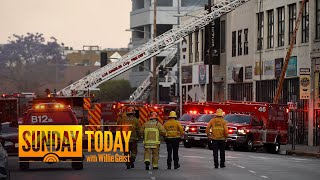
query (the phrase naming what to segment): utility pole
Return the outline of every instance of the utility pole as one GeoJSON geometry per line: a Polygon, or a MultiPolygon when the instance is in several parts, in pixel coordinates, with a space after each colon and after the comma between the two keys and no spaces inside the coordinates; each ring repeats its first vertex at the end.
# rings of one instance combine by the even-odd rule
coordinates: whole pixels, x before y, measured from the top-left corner
{"type": "MultiPolygon", "coordinates": [[[[258,95],[259,93],[260,102],[263,102],[264,100],[262,96],[263,96],[262,89],[262,70],[263,72],[262,63],[262,51],[264,46],[263,45],[264,42],[262,40],[262,32],[261,25],[262,27],[262,22],[264,22],[263,4],[263,0],[260,0],[259,11],[259,22],[258,22],[260,34],[259,32],[259,39],[260,37],[259,44],[259,75],[259,80],[260,80],[258,89],[259,88],[258,95]]],[[[257,98],[256,96],[256,100],[257,102],[257,98]]]]}
{"type": "MultiPolygon", "coordinates": [[[[208,51],[208,57],[209,75],[208,91],[207,94],[207,101],[212,101],[212,86],[213,82],[212,77],[212,71],[213,71],[211,62],[212,60],[212,42],[212,22],[208,24],[207,33],[209,33],[208,39],[209,43],[208,41],[209,46],[208,51]]],[[[208,0],[208,13],[210,14],[212,12],[211,9],[212,5],[211,0],[208,0]]]]}
{"type": "MultiPolygon", "coordinates": [[[[182,95],[181,80],[180,76],[181,72],[180,55],[180,43],[178,43],[177,46],[177,84],[178,84],[177,86],[178,90],[177,88],[178,96],[178,103],[177,103],[179,111],[179,117],[183,116],[182,115],[182,95]]],[[[178,14],[179,16],[180,14],[180,0],[178,0],[178,14]]],[[[177,23],[179,27],[180,24],[180,17],[178,16],[177,19],[178,17],[178,21],[177,23]]]]}
{"type": "MultiPolygon", "coordinates": [[[[152,90],[152,96],[153,96],[152,100],[152,104],[157,104],[158,101],[157,96],[157,88],[158,84],[157,81],[156,66],[157,68],[156,61],[156,56],[157,55],[153,56],[152,65],[153,73],[152,90]]],[[[153,35],[153,41],[156,38],[157,34],[157,26],[156,28],[157,24],[156,20],[157,8],[157,0],[154,0],[154,4],[153,2],[154,8],[154,21],[153,25],[154,29],[152,30],[154,30],[153,35]]]]}

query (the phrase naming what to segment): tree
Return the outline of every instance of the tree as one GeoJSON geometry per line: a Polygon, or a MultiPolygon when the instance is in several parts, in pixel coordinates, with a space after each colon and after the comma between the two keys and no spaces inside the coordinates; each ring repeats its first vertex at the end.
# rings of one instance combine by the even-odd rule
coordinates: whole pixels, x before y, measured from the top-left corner
{"type": "Polygon", "coordinates": [[[100,90],[99,96],[101,101],[117,101],[128,100],[130,95],[133,93],[133,89],[130,84],[129,81],[125,80],[111,80],[104,83],[99,86],[100,90]]]}
{"type": "Polygon", "coordinates": [[[62,57],[62,48],[63,44],[58,44],[57,39],[53,37],[50,38],[50,41],[46,41],[42,34],[38,33],[34,34],[28,32],[27,35],[13,35],[13,37],[9,37],[8,44],[5,44],[0,50],[0,80],[6,82],[5,84],[12,87],[11,91],[19,91],[17,92],[26,91],[38,91],[40,87],[55,82],[57,77],[61,77],[63,73],[64,67],[63,65],[65,61],[62,57]]]}

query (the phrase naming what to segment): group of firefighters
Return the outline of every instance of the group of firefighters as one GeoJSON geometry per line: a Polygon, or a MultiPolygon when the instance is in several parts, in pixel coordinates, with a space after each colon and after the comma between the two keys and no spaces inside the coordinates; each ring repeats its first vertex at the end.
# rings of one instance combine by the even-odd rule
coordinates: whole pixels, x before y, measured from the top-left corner
{"type": "MultiPolygon", "coordinates": [[[[118,130],[125,131],[131,131],[131,135],[129,145],[129,152],[125,152],[125,155],[130,155],[130,160],[126,164],[127,169],[134,168],[134,165],[137,154],[137,145],[140,137],[143,137],[144,151],[144,157],[145,169],[148,170],[150,169],[150,163],[152,159],[152,168],[157,171],[158,167],[160,144],[160,136],[163,136],[167,146],[168,157],[167,158],[167,169],[172,169],[172,159],[174,163],[174,169],[180,168],[178,151],[181,138],[184,134],[184,131],[179,121],[177,121],[177,116],[175,111],[171,111],[169,115],[169,120],[163,125],[158,122],[158,116],[156,112],[152,112],[150,115],[150,121],[145,122],[141,127],[139,121],[135,116],[135,109],[132,107],[128,107],[125,116],[121,116],[117,122],[118,126],[118,130]]],[[[224,151],[225,147],[225,141],[228,135],[228,132],[226,123],[223,119],[223,111],[219,108],[216,113],[216,117],[211,120],[208,126],[206,131],[208,136],[213,140],[214,150],[213,152],[214,156],[214,164],[217,169],[219,165],[218,160],[218,149],[220,149],[220,159],[221,157],[220,166],[221,168],[225,167],[225,155],[224,151]]]]}

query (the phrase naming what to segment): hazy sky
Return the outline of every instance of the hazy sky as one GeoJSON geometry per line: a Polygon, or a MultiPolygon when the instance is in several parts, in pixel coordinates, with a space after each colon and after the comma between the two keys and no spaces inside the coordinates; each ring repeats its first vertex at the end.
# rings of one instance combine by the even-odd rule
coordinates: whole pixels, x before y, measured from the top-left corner
{"type": "Polygon", "coordinates": [[[127,47],[131,34],[131,33],[124,30],[130,28],[130,22],[131,0],[0,0],[0,44],[4,44],[12,34],[17,34],[21,35],[29,32],[33,33],[37,32],[42,33],[47,37],[55,36],[59,42],[63,42],[67,46],[75,47],[73,49],[82,49],[82,45],[97,45],[103,48],[114,48],[127,47]]]}

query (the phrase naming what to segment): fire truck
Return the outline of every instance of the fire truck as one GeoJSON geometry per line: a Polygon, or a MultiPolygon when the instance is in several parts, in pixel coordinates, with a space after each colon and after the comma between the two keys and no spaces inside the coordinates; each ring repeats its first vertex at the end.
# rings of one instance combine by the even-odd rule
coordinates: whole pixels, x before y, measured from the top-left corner
{"type": "Polygon", "coordinates": [[[139,118],[140,125],[143,125],[147,120],[148,122],[151,112],[156,112],[158,115],[158,121],[163,124],[164,124],[165,118],[164,107],[160,105],[152,105],[139,103],[117,102],[102,102],[101,105],[101,117],[103,122],[105,126],[105,130],[108,130],[114,133],[116,130],[116,126],[118,118],[122,118],[120,117],[127,115],[125,114],[127,107],[131,106],[134,107],[135,111],[135,115],[138,120],[139,118]]]}
{"type": "Polygon", "coordinates": [[[2,94],[0,98],[0,122],[16,122],[23,117],[24,111],[25,113],[28,109],[28,102],[34,98],[36,97],[34,93],[15,93],[11,94],[2,94]]]}
{"type": "Polygon", "coordinates": [[[226,114],[224,118],[228,124],[228,134],[227,146],[231,147],[235,150],[240,150],[240,148],[245,148],[248,152],[260,147],[265,147],[269,152],[276,153],[280,150],[280,145],[284,145],[287,144],[288,136],[288,109],[287,105],[253,102],[245,102],[230,101],[222,103],[213,103],[209,102],[205,104],[204,111],[208,116],[206,119],[204,116],[202,121],[200,117],[200,122],[192,123],[186,128],[185,141],[185,146],[190,148],[193,143],[205,145],[207,143],[210,150],[212,147],[211,141],[207,139],[205,132],[207,125],[217,108],[221,108],[224,112],[226,114]]]}

